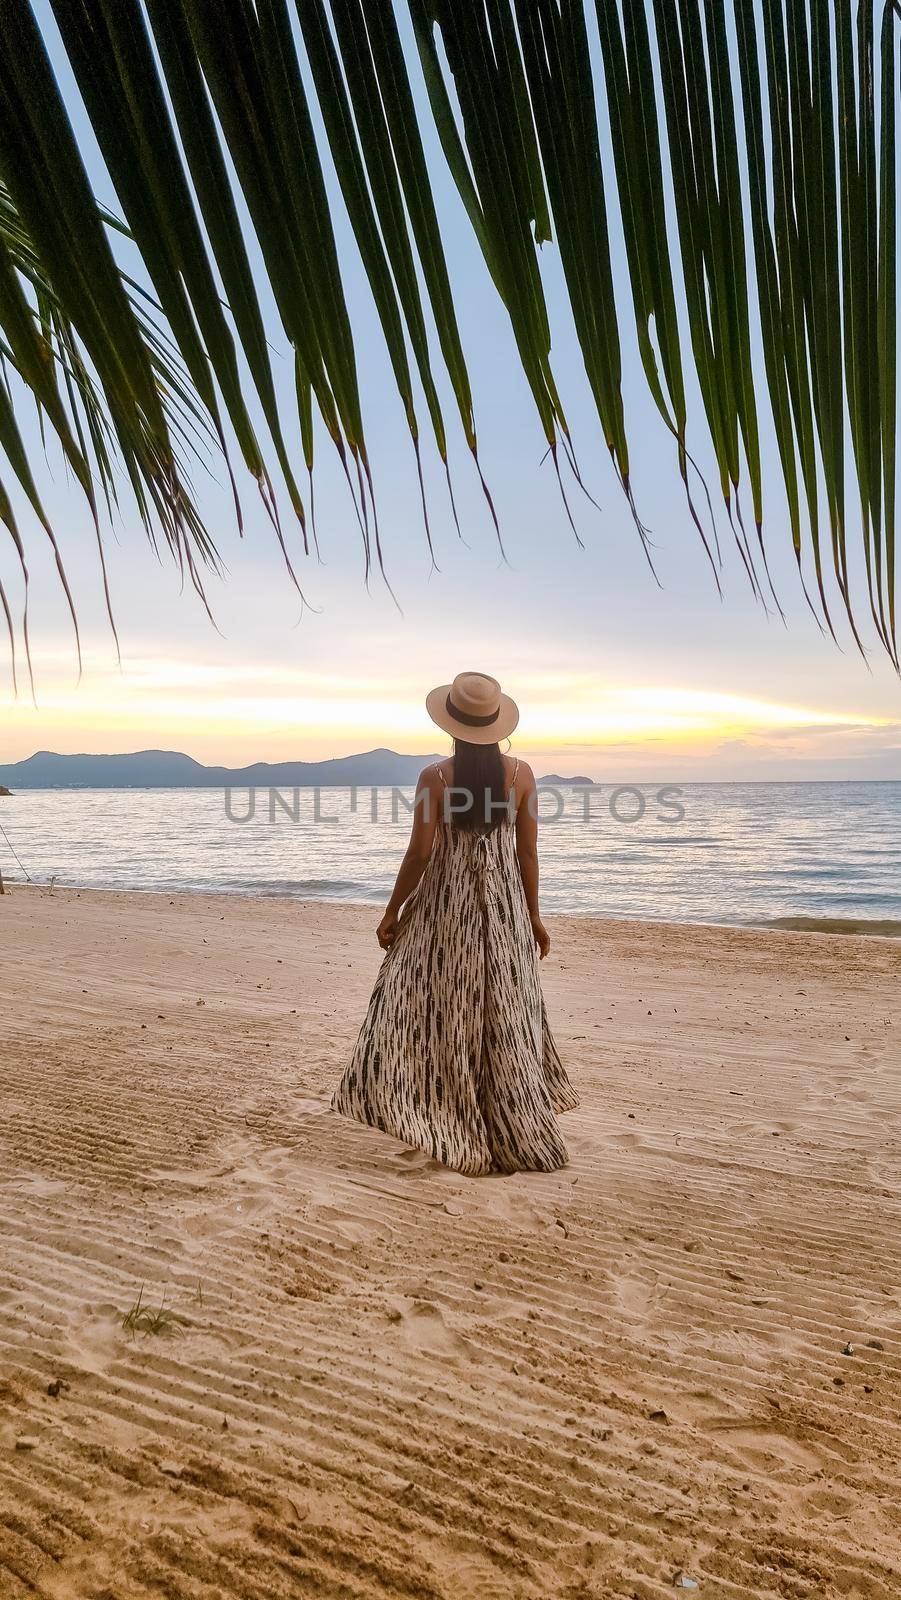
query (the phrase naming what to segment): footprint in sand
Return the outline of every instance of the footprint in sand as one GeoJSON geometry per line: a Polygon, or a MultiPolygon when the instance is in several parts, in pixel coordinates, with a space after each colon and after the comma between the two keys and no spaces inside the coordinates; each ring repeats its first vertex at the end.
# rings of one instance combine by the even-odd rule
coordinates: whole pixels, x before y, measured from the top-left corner
{"type": "Polygon", "coordinates": [[[182,1243],[188,1251],[193,1253],[212,1238],[235,1232],[258,1220],[272,1209],[274,1201],[269,1192],[240,1190],[231,1198],[213,1205],[208,1201],[183,1214],[175,1226],[182,1243]]]}
{"type": "Polygon", "coordinates": [[[101,1374],[122,1354],[125,1336],[122,1329],[122,1313],[119,1308],[109,1303],[82,1307],[81,1316],[66,1329],[63,1340],[64,1357],[71,1365],[84,1371],[101,1374]]]}
{"type": "Polygon", "coordinates": [[[481,1179],[477,1187],[471,1185],[468,1189],[454,1185],[444,1202],[443,1209],[449,1215],[455,1217],[477,1218],[487,1222],[501,1222],[504,1234],[517,1232],[547,1232],[560,1229],[554,1205],[528,1200],[522,1187],[514,1178],[481,1179]]]}
{"type": "Polygon", "coordinates": [[[442,1561],[442,1579],[452,1583],[452,1591],[457,1600],[509,1600],[514,1591],[511,1587],[510,1576],[500,1570],[490,1560],[474,1555],[451,1555],[446,1566],[442,1561]]]}
{"type": "Polygon", "coordinates": [[[543,1204],[540,1198],[534,1200],[527,1198],[524,1183],[520,1177],[487,1181],[478,1191],[479,1203],[472,1208],[482,1215],[500,1221],[509,1229],[536,1232],[557,1230],[558,1226],[555,1205],[549,1201],[543,1204]]]}
{"type": "Polygon", "coordinates": [[[342,1240],[350,1244],[372,1243],[381,1240],[391,1240],[394,1231],[383,1221],[376,1221],[327,1204],[317,1204],[308,1211],[308,1222],[314,1225],[325,1224],[328,1232],[338,1236],[342,1240]]]}
{"type": "Polygon", "coordinates": [[[192,1190],[204,1189],[217,1180],[233,1173],[234,1167],[232,1163],[218,1165],[214,1167],[175,1169],[162,1168],[150,1170],[147,1175],[147,1180],[155,1186],[171,1185],[192,1190]]]}
{"type": "Polygon", "coordinates": [[[844,1520],[860,1514],[860,1503],[848,1495],[827,1487],[804,1491],[804,1503],[813,1510],[844,1520]]]}
{"type": "Polygon", "coordinates": [[[401,1176],[418,1178],[424,1176],[442,1176],[449,1171],[424,1151],[404,1146],[388,1155],[388,1164],[401,1176]]]}
{"type": "Polygon", "coordinates": [[[614,1277],[612,1287],[617,1306],[623,1316],[642,1325],[646,1325],[658,1318],[672,1286],[660,1281],[650,1283],[635,1274],[621,1277],[614,1277]]]}
{"type": "Polygon", "coordinates": [[[823,1471],[824,1459],[820,1454],[788,1433],[771,1424],[767,1419],[736,1422],[729,1418],[714,1419],[707,1424],[707,1430],[723,1439],[726,1445],[751,1467],[770,1472],[774,1463],[793,1470],[801,1469],[811,1475],[823,1471]]]}
{"type": "Polygon", "coordinates": [[[473,1359],[474,1351],[469,1341],[447,1324],[445,1314],[440,1306],[426,1299],[400,1300],[394,1302],[389,1311],[389,1333],[396,1331],[403,1347],[421,1353],[444,1357],[473,1359]]]}
{"type": "Polygon", "coordinates": [[[58,1195],[65,1192],[67,1186],[65,1182],[61,1180],[51,1179],[39,1173],[33,1173],[23,1177],[16,1177],[8,1183],[4,1183],[3,1187],[8,1187],[18,1194],[24,1194],[32,1198],[46,1198],[58,1195]]]}
{"type": "Polygon", "coordinates": [[[710,1437],[720,1440],[726,1449],[737,1456],[747,1466],[761,1472],[770,1472],[781,1467],[795,1472],[800,1469],[810,1475],[820,1473],[826,1465],[825,1457],[795,1436],[789,1424],[779,1425],[768,1417],[754,1418],[735,1412],[723,1412],[721,1400],[713,1394],[700,1393],[668,1400],[667,1409],[670,1414],[698,1428],[710,1437]]]}
{"type": "Polygon", "coordinates": [[[627,1149],[643,1149],[647,1148],[639,1134],[631,1130],[607,1135],[605,1142],[627,1149]]]}
{"type": "Polygon", "coordinates": [[[330,1114],[330,1099],[326,1096],[301,1096],[289,1102],[291,1112],[298,1117],[312,1117],[330,1114]]]}

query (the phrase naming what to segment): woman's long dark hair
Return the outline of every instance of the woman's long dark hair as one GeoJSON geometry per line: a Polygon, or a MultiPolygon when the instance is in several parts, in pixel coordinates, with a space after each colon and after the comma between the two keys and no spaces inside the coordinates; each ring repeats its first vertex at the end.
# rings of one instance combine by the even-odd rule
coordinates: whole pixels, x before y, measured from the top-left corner
{"type": "Polygon", "coordinates": [[[486,744],[474,744],[455,738],[453,782],[454,791],[452,823],[454,827],[465,830],[489,832],[501,822],[505,813],[507,802],[504,762],[497,742],[486,744]],[[457,811],[463,799],[459,791],[467,791],[470,797],[468,805],[457,811]]]}

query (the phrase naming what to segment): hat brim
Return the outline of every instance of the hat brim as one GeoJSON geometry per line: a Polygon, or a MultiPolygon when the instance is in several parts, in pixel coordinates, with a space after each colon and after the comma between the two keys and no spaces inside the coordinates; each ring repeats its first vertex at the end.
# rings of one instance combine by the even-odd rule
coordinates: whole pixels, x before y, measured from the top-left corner
{"type": "Polygon", "coordinates": [[[515,730],[519,721],[519,709],[511,697],[501,693],[498,717],[488,725],[476,726],[458,720],[447,710],[447,700],[454,685],[444,684],[433,689],[426,697],[426,708],[431,719],[437,726],[457,739],[474,744],[490,744],[509,737],[515,730]]]}

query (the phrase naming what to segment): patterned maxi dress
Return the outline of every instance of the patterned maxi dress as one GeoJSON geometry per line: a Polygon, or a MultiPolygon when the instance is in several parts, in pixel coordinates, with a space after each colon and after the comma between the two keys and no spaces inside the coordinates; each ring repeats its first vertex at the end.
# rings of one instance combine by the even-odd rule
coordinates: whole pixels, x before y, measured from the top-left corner
{"type": "Polygon", "coordinates": [[[568,1160],[555,1114],[579,1104],[549,1029],[540,983],[537,956],[515,849],[515,823],[507,814],[489,835],[456,828],[440,820],[426,873],[403,909],[395,942],[384,957],[354,1053],[331,1103],[336,1111],[392,1135],[464,1174],[556,1169],[568,1160]]]}

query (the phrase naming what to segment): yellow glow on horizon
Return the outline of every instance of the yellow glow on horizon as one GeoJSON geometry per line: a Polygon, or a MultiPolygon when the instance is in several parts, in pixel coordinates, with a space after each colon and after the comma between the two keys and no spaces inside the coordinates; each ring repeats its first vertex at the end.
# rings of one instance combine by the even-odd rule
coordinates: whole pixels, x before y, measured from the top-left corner
{"type": "MultiPolygon", "coordinates": [[[[303,669],[156,659],[132,661],[121,671],[91,664],[80,686],[53,661],[38,673],[38,711],[22,695],[4,717],[4,733],[15,738],[17,757],[53,745],[99,751],[155,745],[183,749],[209,762],[231,764],[237,751],[243,759],[315,758],[385,745],[422,754],[446,748],[447,739],[426,717],[419,679],[399,673],[390,680],[374,673],[368,680],[357,672],[321,673],[303,669]]],[[[586,757],[618,748],[701,757],[726,740],[756,741],[819,731],[876,736],[898,726],[894,720],[849,711],[791,705],[689,686],[614,686],[584,673],[524,680],[520,694],[522,718],[515,742],[520,751],[549,752],[576,748],[586,757]]],[[[16,758],[0,747],[0,760],[16,758]]]]}
{"type": "Polygon", "coordinates": [[[663,741],[675,745],[701,738],[735,738],[766,730],[843,727],[874,728],[891,726],[889,719],[778,704],[736,695],[679,688],[629,688],[603,690],[590,707],[580,703],[570,707],[555,706],[546,718],[540,714],[524,716],[522,727],[527,727],[532,745],[574,740],[599,747],[615,742],[663,741]]]}

